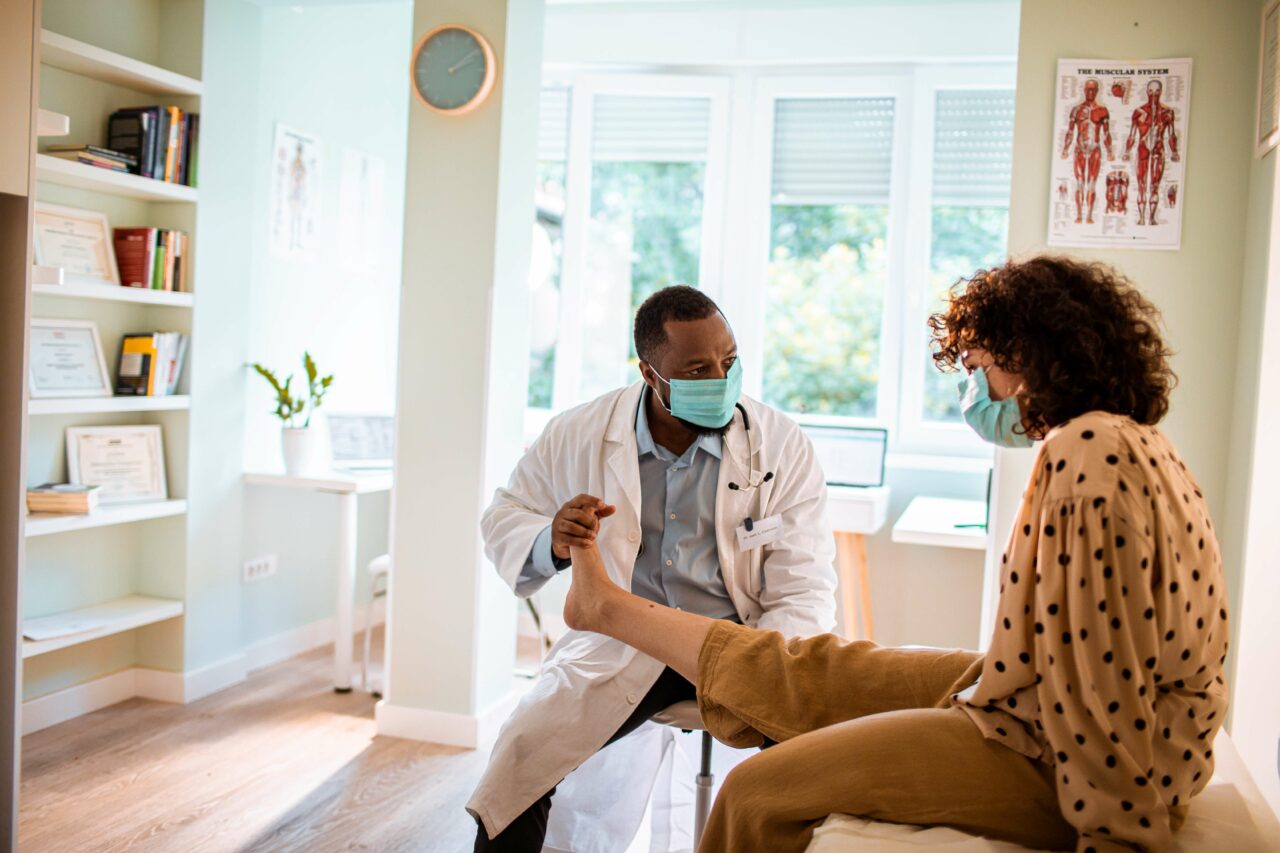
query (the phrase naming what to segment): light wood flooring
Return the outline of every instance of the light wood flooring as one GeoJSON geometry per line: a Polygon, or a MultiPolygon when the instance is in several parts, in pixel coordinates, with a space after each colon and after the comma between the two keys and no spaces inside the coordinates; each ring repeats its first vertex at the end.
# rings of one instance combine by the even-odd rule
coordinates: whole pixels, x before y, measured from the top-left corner
{"type": "Polygon", "coordinates": [[[136,698],[23,738],[20,829],[22,851],[357,851],[470,851],[476,828],[462,807],[485,766],[487,754],[374,735],[374,698],[366,693],[334,694],[329,683],[331,651],[323,648],[254,674],[246,682],[184,707],[136,698]]]}

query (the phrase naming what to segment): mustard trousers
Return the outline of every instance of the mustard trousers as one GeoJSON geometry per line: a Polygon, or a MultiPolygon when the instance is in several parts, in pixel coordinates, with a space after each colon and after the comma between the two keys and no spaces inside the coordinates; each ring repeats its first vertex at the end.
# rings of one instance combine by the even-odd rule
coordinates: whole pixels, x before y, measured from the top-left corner
{"type": "Polygon", "coordinates": [[[780,743],[741,763],[727,776],[712,811],[699,852],[804,851],[815,828],[834,812],[905,824],[940,825],[1041,849],[1068,850],[1076,847],[1076,832],[1059,811],[1051,767],[984,738],[964,712],[949,705],[950,695],[971,685],[981,673],[981,655],[971,651],[885,648],[868,642],[846,642],[832,635],[788,641],[778,634],[718,621],[701,648],[696,689],[704,724],[717,739],[734,747],[758,746],[766,736],[780,743]]]}

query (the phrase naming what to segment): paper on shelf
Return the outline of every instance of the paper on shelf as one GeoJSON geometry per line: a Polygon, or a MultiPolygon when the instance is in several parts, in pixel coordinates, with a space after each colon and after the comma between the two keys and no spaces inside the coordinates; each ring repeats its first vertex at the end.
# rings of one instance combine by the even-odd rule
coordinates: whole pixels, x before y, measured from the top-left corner
{"type": "Polygon", "coordinates": [[[27,619],[23,621],[23,638],[34,641],[42,641],[92,631],[105,625],[108,620],[99,616],[89,616],[81,614],[70,613],[66,614],[56,614],[35,619],[27,619]]]}

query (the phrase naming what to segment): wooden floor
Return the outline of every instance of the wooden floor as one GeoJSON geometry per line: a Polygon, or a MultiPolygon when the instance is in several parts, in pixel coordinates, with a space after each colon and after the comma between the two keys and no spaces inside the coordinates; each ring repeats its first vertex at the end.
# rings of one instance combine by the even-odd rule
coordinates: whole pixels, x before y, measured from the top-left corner
{"type": "Polygon", "coordinates": [[[330,687],[330,651],[319,650],[251,675],[247,682],[185,707],[137,698],[23,738],[20,843],[22,851],[387,851],[470,851],[476,828],[462,807],[487,762],[486,754],[375,735],[373,696],[356,690],[339,696],[330,687]]]}

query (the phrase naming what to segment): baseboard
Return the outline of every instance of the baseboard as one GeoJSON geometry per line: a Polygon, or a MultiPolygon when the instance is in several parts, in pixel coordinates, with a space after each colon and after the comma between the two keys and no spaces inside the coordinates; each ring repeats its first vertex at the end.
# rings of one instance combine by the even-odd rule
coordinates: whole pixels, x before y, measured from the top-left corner
{"type": "MultiPolygon", "coordinates": [[[[246,648],[244,652],[185,673],[170,672],[140,667],[132,667],[24,702],[21,710],[22,734],[26,735],[135,697],[180,704],[190,703],[241,682],[252,672],[334,642],[334,619],[330,617],[257,641],[246,648]]],[[[384,622],[384,609],[379,603],[375,608],[373,625],[384,622]]],[[[356,610],[354,624],[363,626],[363,610],[356,610]]]]}
{"type": "Polygon", "coordinates": [[[514,708],[523,692],[513,688],[509,693],[478,715],[460,714],[391,704],[386,700],[380,700],[374,708],[378,734],[471,749],[476,749],[490,745],[495,740],[499,730],[514,708]]]}
{"type": "Polygon", "coordinates": [[[131,698],[136,695],[135,668],[130,668],[97,679],[57,691],[22,703],[20,711],[22,735],[26,735],[131,698]]]}
{"type": "MultiPolygon", "coordinates": [[[[253,672],[275,664],[333,642],[336,635],[335,617],[327,617],[308,624],[261,639],[247,646],[244,653],[248,671],[253,672]]],[[[373,626],[385,623],[385,608],[380,600],[374,603],[373,626]]],[[[357,608],[353,614],[354,638],[360,636],[360,628],[364,623],[364,608],[357,608]]]]}

